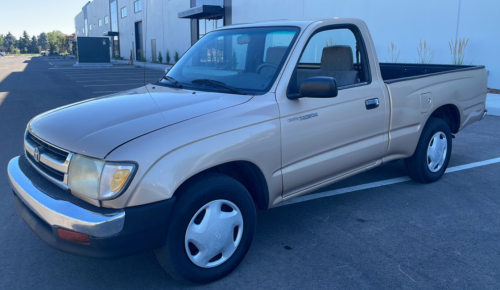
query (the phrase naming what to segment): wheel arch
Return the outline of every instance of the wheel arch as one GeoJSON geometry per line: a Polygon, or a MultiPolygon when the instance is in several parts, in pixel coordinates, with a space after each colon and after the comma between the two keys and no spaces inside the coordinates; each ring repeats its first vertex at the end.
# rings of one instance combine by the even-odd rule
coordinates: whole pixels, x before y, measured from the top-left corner
{"type": "Polygon", "coordinates": [[[457,106],[453,104],[447,104],[439,107],[432,112],[429,117],[427,121],[427,123],[430,118],[438,118],[444,120],[449,126],[452,133],[457,134],[460,129],[461,122],[460,117],[460,112],[457,106]]]}
{"type": "Polygon", "coordinates": [[[265,210],[269,208],[269,189],[264,175],[259,167],[252,162],[240,160],[241,161],[233,161],[217,165],[206,169],[193,175],[180,184],[178,188],[174,192],[173,196],[178,195],[182,187],[197,178],[200,178],[204,174],[208,172],[215,172],[224,174],[240,182],[249,192],[258,210],[265,210]]]}

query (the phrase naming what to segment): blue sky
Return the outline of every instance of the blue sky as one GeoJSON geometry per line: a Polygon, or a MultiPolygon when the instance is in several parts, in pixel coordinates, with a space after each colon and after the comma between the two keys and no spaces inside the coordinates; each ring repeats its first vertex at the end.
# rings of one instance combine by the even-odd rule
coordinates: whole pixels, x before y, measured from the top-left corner
{"type": "Polygon", "coordinates": [[[34,35],[38,35],[42,32],[49,32],[55,30],[59,30],[65,34],[70,34],[74,33],[74,17],[80,12],[82,8],[89,0],[51,0],[47,1],[41,0],[0,0],[0,34],[6,34],[10,31],[13,35],[17,37],[21,36],[23,31],[26,30],[30,36],[34,35]]]}

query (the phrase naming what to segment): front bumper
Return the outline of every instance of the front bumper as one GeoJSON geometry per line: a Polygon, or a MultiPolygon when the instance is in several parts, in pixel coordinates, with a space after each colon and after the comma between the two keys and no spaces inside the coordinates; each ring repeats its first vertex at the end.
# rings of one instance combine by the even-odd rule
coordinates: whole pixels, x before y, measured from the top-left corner
{"type": "Polygon", "coordinates": [[[22,217],[34,232],[45,242],[53,247],[69,253],[96,258],[117,258],[159,247],[164,243],[169,216],[176,199],[171,199],[147,205],[132,207],[121,210],[95,207],[76,198],[66,191],[58,187],[38,174],[31,166],[25,156],[19,156],[10,161],[8,167],[9,180],[14,192],[16,206],[22,217]],[[90,235],[89,244],[79,244],[61,239],[56,231],[62,228],[90,235]]]}

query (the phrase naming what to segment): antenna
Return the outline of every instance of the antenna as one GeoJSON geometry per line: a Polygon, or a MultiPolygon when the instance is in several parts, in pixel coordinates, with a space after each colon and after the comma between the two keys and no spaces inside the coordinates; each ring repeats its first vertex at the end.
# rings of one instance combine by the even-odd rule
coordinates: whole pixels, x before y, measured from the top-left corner
{"type": "MultiPolygon", "coordinates": [[[[146,86],[146,66],[147,60],[146,56],[147,46],[147,30],[148,32],[147,20],[148,16],[147,18],[149,4],[149,0],[145,0],[144,14],[145,24],[144,43],[144,49],[142,54],[143,54],[145,62],[144,63],[143,78],[144,86],[146,86]]],[[[150,0],[152,1],[154,0],[150,0]]]]}

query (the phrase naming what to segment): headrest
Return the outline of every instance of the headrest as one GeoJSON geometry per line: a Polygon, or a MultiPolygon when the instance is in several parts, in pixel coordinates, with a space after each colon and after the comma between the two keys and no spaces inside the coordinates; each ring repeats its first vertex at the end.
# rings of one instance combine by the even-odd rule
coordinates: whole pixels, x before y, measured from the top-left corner
{"type": "Polygon", "coordinates": [[[265,61],[266,63],[270,63],[278,65],[281,61],[287,49],[287,47],[285,46],[276,46],[274,47],[269,47],[267,50],[265,61]]]}
{"type": "Polygon", "coordinates": [[[321,70],[330,71],[354,71],[353,59],[353,55],[352,48],[347,45],[336,45],[334,46],[328,46],[323,48],[323,52],[321,60],[321,70]]]}

